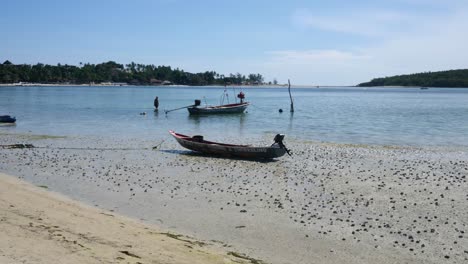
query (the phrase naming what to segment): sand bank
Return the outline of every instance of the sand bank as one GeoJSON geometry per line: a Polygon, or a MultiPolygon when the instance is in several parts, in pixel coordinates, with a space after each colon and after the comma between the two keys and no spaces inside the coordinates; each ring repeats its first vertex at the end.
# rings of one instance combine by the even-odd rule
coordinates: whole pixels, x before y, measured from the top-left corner
{"type": "Polygon", "coordinates": [[[251,263],[251,261],[237,257],[235,253],[220,250],[206,243],[182,236],[165,232],[153,226],[146,225],[136,221],[108,211],[102,210],[79,203],[56,193],[49,192],[43,187],[38,187],[4,174],[0,173],[0,263],[176,263],[251,263]]]}

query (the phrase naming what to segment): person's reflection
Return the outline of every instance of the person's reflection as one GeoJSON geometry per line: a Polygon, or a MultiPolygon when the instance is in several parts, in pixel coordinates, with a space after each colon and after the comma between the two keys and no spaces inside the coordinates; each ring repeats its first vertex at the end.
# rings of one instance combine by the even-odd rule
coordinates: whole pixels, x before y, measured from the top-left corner
{"type": "Polygon", "coordinates": [[[289,132],[291,132],[293,128],[293,120],[294,112],[290,112],[289,122],[288,126],[289,132]]]}
{"type": "Polygon", "coordinates": [[[243,135],[245,120],[246,120],[246,116],[244,113],[240,115],[239,118],[239,134],[242,135],[243,135]]]}

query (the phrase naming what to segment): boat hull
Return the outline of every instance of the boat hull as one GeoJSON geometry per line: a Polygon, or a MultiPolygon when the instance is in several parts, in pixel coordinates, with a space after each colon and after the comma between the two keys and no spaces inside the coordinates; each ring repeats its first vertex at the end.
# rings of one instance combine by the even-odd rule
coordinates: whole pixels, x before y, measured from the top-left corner
{"type": "Polygon", "coordinates": [[[219,143],[202,140],[200,141],[194,137],[191,137],[176,133],[173,131],[169,131],[170,133],[182,147],[187,148],[187,149],[205,154],[226,157],[230,157],[248,159],[271,159],[283,156],[286,152],[286,150],[276,145],[268,147],[254,147],[246,145],[236,145],[219,143]]]}
{"type": "Polygon", "coordinates": [[[196,115],[217,114],[234,114],[243,113],[246,109],[248,107],[249,103],[245,102],[246,103],[232,104],[217,106],[213,106],[201,107],[195,106],[187,108],[188,110],[191,115],[196,115]]]}
{"type": "Polygon", "coordinates": [[[16,122],[16,118],[12,117],[8,115],[4,115],[6,116],[0,116],[0,123],[14,123],[16,122]]]}

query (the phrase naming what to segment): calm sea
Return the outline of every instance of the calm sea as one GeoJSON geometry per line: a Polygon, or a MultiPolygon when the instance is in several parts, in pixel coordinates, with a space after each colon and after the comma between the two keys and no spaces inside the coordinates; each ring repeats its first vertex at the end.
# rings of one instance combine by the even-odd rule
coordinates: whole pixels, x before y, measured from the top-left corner
{"type": "MultiPolygon", "coordinates": [[[[195,99],[201,99],[203,104],[218,105],[222,99],[224,87],[84,87],[0,87],[0,115],[7,114],[17,116],[17,124],[13,126],[0,126],[0,133],[25,132],[38,134],[87,136],[92,135],[128,138],[167,138],[167,130],[172,129],[185,134],[201,134],[214,139],[242,137],[249,138],[259,138],[267,134],[283,133],[290,137],[307,140],[346,143],[390,145],[437,146],[468,146],[468,89],[449,89],[431,88],[427,90],[416,88],[292,88],[295,111],[292,115],[289,111],[290,103],[287,88],[242,88],[248,101],[252,103],[244,114],[238,115],[208,116],[189,116],[187,109],[171,112],[166,115],[163,111],[193,104],[195,99]],[[159,96],[159,112],[153,112],[153,98],[159,96]],[[280,107],[285,112],[279,113],[280,107]]],[[[223,101],[233,103],[240,89],[227,88],[228,96],[223,101]]]]}

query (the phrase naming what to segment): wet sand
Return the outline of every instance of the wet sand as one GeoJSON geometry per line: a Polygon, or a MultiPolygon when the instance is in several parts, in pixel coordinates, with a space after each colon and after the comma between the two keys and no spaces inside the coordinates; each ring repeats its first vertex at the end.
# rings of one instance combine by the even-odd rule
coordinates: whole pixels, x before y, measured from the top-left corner
{"type": "MultiPolygon", "coordinates": [[[[196,155],[184,150],[171,139],[165,141],[154,151],[151,146],[157,146],[162,139],[51,138],[22,135],[1,135],[0,144],[30,143],[40,148],[26,149],[12,149],[0,148],[0,171],[4,172],[94,206],[128,216],[179,234],[184,234],[202,241],[222,245],[226,251],[234,251],[270,263],[465,263],[468,259],[468,240],[466,236],[468,220],[468,199],[466,178],[468,174],[468,154],[465,149],[362,146],[318,143],[287,139],[286,143],[294,152],[294,157],[284,157],[272,162],[262,162],[222,159],[196,155]]],[[[262,140],[267,145],[274,135],[265,135],[262,140]]]]}

